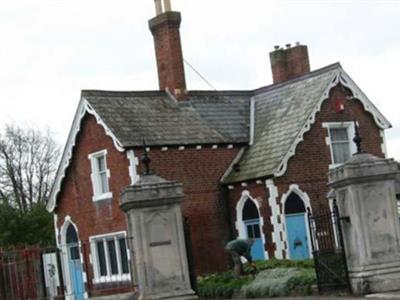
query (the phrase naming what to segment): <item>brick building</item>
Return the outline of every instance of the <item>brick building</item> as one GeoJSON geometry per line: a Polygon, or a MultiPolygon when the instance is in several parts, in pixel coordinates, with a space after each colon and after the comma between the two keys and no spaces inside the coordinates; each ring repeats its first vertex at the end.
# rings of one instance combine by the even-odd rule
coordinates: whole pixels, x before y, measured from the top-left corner
{"type": "Polygon", "coordinates": [[[181,15],[171,10],[168,2],[157,1],[157,16],[148,22],[154,39],[160,90],[127,92],[92,90],[84,90],[72,125],[49,201],[48,210],[54,213],[54,224],[58,244],[64,254],[63,265],[66,288],[71,293],[82,291],[82,297],[106,293],[103,288],[118,286],[117,292],[132,291],[128,263],[130,256],[126,230],[126,219],[119,207],[119,195],[123,188],[136,182],[143,169],[140,159],[143,153],[143,139],[145,139],[151,160],[151,168],[154,173],[166,179],[182,182],[185,194],[183,213],[190,223],[196,271],[200,274],[225,269],[228,262],[223,249],[226,242],[234,238],[255,237],[256,242],[252,249],[255,259],[282,258],[305,259],[311,256],[306,217],[306,209],[316,210],[329,207],[327,181],[328,170],[346,161],[356,150],[352,142],[356,122],[363,140],[364,150],[377,156],[385,157],[384,130],[392,126],[353,81],[338,63],[310,71],[307,47],[299,44],[284,49],[277,46],[270,56],[274,83],[256,90],[234,91],[187,91],[179,30],[181,15]]]}

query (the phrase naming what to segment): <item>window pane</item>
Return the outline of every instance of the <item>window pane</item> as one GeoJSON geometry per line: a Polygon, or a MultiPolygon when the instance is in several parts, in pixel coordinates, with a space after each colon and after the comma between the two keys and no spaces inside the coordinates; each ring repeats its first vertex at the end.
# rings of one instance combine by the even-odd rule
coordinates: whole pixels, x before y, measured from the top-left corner
{"type": "MultiPolygon", "coordinates": [[[[77,246],[73,246],[71,247],[70,248],[70,258],[73,260],[78,260],[80,259],[79,254],[79,247],[77,246]]],[[[72,244],[75,245],[77,244],[72,244]]]]}
{"type": "Polygon", "coordinates": [[[105,170],[106,169],[105,166],[105,156],[101,156],[97,158],[98,166],[98,171],[100,172],[105,170]]]}
{"type": "Polygon", "coordinates": [[[121,257],[122,271],[123,274],[125,274],[129,273],[128,260],[127,255],[127,251],[125,238],[121,238],[117,241],[119,241],[119,245],[121,257]]]}
{"type": "Polygon", "coordinates": [[[107,271],[106,264],[104,246],[103,241],[100,241],[96,242],[98,258],[99,270],[99,272],[101,276],[105,276],[107,275],[107,271]]]}
{"type": "Polygon", "coordinates": [[[330,129],[331,139],[333,141],[348,141],[348,135],[347,128],[332,128],[330,129]]]}
{"type": "Polygon", "coordinates": [[[248,238],[254,238],[253,227],[253,225],[247,225],[247,232],[248,238]]]}
{"type": "Polygon", "coordinates": [[[118,267],[116,251],[115,244],[114,240],[109,240],[108,239],[107,244],[109,255],[110,264],[111,268],[111,272],[113,275],[118,274],[118,267]]]}
{"type": "Polygon", "coordinates": [[[101,191],[102,193],[106,193],[109,192],[108,181],[107,173],[105,172],[104,172],[100,174],[99,173],[101,185],[101,191]]]}
{"type": "Polygon", "coordinates": [[[254,227],[254,238],[259,238],[261,237],[260,232],[260,226],[257,224],[255,224],[254,227]]]}
{"type": "Polygon", "coordinates": [[[336,143],[332,144],[332,147],[334,163],[343,163],[349,160],[350,158],[350,153],[349,144],[347,143],[336,143]]]}

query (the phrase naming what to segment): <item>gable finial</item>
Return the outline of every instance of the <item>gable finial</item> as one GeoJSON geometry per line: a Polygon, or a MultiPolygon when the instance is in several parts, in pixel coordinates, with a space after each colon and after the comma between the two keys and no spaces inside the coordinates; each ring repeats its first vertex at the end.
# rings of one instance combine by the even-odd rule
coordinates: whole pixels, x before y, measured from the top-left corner
{"type": "Polygon", "coordinates": [[[148,156],[148,153],[145,140],[143,137],[143,154],[141,160],[141,161],[144,165],[145,169],[144,171],[144,175],[149,175],[151,174],[150,169],[150,164],[151,160],[148,156]]]}
{"type": "Polygon", "coordinates": [[[362,139],[359,133],[359,129],[356,120],[354,120],[355,134],[354,139],[353,137],[353,142],[356,144],[357,148],[357,153],[355,154],[359,154],[363,152],[362,151],[361,145],[362,139]]]}
{"type": "Polygon", "coordinates": [[[156,13],[157,16],[165,12],[173,10],[171,8],[171,1],[169,0],[153,0],[155,1],[156,13]]]}

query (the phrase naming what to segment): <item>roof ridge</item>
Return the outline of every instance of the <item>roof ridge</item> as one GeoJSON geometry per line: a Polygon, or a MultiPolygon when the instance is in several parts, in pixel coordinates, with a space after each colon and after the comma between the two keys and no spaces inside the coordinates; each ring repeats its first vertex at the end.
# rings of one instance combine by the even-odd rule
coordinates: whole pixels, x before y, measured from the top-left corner
{"type": "Polygon", "coordinates": [[[121,91],[99,90],[88,90],[84,89],[82,90],[81,91],[81,96],[83,97],[104,96],[112,97],[123,96],[166,96],[166,92],[161,90],[153,90],[131,91],[121,91]]]}
{"type": "MultiPolygon", "coordinates": [[[[299,81],[318,75],[327,71],[332,70],[341,66],[339,62],[337,62],[326,66],[310,72],[301,76],[290,79],[283,82],[275,83],[258,88],[254,89],[244,90],[196,90],[188,91],[188,96],[252,96],[256,94],[274,89],[299,81]]],[[[165,96],[167,92],[160,90],[152,90],[130,91],[116,91],[106,90],[88,89],[84,89],[80,91],[82,97],[105,96],[111,97],[124,96],[165,96]]]]}
{"type": "Polygon", "coordinates": [[[288,84],[304,80],[304,79],[309,78],[320,75],[321,74],[335,69],[339,67],[341,68],[341,66],[340,62],[337,62],[312,71],[306,74],[281,82],[269,85],[253,90],[253,94],[257,94],[261,92],[264,92],[279,88],[288,84]]]}

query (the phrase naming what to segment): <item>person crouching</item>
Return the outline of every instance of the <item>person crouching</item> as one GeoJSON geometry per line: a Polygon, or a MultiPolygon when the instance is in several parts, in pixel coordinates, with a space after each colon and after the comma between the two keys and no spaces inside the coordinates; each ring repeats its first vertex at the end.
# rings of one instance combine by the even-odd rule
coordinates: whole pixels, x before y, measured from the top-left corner
{"type": "Polygon", "coordinates": [[[230,254],[234,263],[234,273],[236,277],[241,277],[244,273],[241,258],[242,255],[255,269],[255,266],[252,259],[251,252],[251,248],[254,242],[254,239],[248,238],[250,239],[238,239],[230,241],[226,244],[225,248],[230,254]]]}

